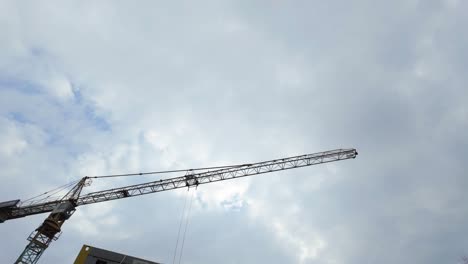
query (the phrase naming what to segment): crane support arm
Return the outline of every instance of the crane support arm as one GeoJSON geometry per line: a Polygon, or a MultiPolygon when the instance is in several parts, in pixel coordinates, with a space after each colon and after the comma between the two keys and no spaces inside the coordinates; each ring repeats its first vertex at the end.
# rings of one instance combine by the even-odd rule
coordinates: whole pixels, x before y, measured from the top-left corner
{"type": "Polygon", "coordinates": [[[296,168],[331,162],[345,159],[354,158],[357,154],[356,150],[352,149],[343,150],[336,150],[287,158],[268,161],[251,164],[246,164],[231,168],[221,169],[199,173],[189,174],[185,176],[155,181],[147,183],[112,189],[104,191],[89,193],[78,198],[77,205],[82,205],[136,196],[152,193],[199,185],[214,182],[238,178],[248,176],[296,168]]]}
{"type": "MultiPolygon", "coordinates": [[[[338,149],[334,150],[297,156],[267,161],[224,168],[193,173],[189,170],[185,176],[159,180],[146,183],[105,190],[81,195],[72,201],[77,206],[113,200],[176,189],[214,182],[278,171],[303,167],[355,158],[358,154],[355,149],[338,149]]],[[[46,203],[14,208],[13,206],[6,214],[6,220],[22,217],[29,215],[43,213],[52,211],[62,201],[54,201],[46,203]]]]}
{"type": "Polygon", "coordinates": [[[3,209],[3,211],[0,207],[0,215],[4,214],[3,215],[3,217],[0,217],[0,223],[2,223],[6,220],[7,220],[24,217],[26,216],[44,213],[53,211],[62,201],[58,200],[57,201],[53,201],[42,203],[33,204],[25,206],[17,206],[3,209]]]}

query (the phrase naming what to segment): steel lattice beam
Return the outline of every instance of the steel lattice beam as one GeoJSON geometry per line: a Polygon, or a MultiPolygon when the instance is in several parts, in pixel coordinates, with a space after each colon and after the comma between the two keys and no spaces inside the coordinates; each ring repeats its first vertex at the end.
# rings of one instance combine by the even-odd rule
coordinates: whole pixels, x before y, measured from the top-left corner
{"type": "Polygon", "coordinates": [[[198,185],[203,184],[249,176],[277,171],[303,167],[342,160],[348,159],[356,157],[357,153],[355,149],[341,149],[330,151],[317,153],[286,158],[251,164],[247,164],[231,168],[214,170],[205,172],[190,174],[185,176],[162,180],[141,184],[112,189],[104,191],[89,193],[78,198],[77,202],[77,206],[82,205],[136,196],[198,185]]]}
{"type": "Polygon", "coordinates": [[[16,200],[0,203],[0,223],[6,220],[17,218],[40,213],[51,212],[49,216],[28,238],[29,243],[24,250],[15,263],[20,264],[35,264],[52,241],[57,239],[61,231],[60,229],[63,224],[73,213],[77,206],[137,196],[152,193],[199,185],[214,182],[284,170],[292,169],[320,164],[354,158],[358,155],[356,149],[338,149],[335,150],[286,158],[255,163],[232,166],[198,172],[196,173],[192,170],[188,170],[185,176],[178,177],[112,189],[80,195],[82,189],[86,183],[87,177],[80,180],[79,184],[75,185],[64,198],[55,201],[41,202],[37,202],[32,204],[17,206],[20,200],[16,200]]]}
{"type": "MultiPolygon", "coordinates": [[[[303,155],[237,166],[195,173],[188,172],[188,174],[184,176],[161,180],[102,191],[85,194],[71,201],[77,206],[131,197],[158,192],[193,186],[203,184],[272,172],[309,166],[354,158],[358,155],[356,149],[338,149],[329,151],[303,155]]],[[[40,213],[50,212],[59,205],[62,201],[52,201],[48,202],[17,207],[12,209],[8,212],[6,220],[17,218],[40,213]]]]}

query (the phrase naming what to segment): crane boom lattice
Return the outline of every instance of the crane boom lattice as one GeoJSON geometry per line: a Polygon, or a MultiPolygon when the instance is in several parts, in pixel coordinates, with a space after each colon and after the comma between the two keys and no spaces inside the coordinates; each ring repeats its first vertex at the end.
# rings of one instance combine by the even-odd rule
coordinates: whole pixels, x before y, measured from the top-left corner
{"type": "Polygon", "coordinates": [[[51,242],[57,239],[61,232],[61,227],[65,221],[69,219],[78,206],[108,201],[154,193],[216,182],[284,170],[292,169],[326,163],[354,158],[358,155],[356,149],[338,149],[328,151],[260,162],[231,166],[226,166],[213,168],[189,170],[183,176],[144,183],[83,194],[80,193],[86,185],[89,178],[101,178],[99,177],[83,177],[63,198],[46,202],[42,201],[23,204],[16,200],[0,203],[0,223],[9,220],[37,214],[51,212],[46,219],[28,238],[29,243],[15,263],[22,264],[35,264],[51,242]]]}

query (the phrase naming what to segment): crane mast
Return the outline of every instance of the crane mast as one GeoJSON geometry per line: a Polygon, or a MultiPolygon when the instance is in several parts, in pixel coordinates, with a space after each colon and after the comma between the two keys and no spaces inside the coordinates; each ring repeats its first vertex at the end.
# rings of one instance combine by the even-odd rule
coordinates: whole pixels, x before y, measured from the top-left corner
{"type": "Polygon", "coordinates": [[[204,170],[200,172],[196,170],[187,170],[184,176],[154,181],[146,183],[127,186],[89,193],[82,195],[81,192],[88,183],[88,179],[98,177],[84,177],[62,198],[58,200],[25,204],[20,204],[20,200],[16,200],[0,203],[0,223],[9,220],[37,214],[51,212],[45,220],[28,238],[29,243],[16,261],[15,264],[35,264],[53,240],[57,240],[61,232],[61,228],[65,221],[69,219],[78,206],[132,197],[159,192],[194,186],[255,175],[303,167],[326,163],[355,158],[358,154],[355,149],[338,149],[328,151],[260,162],[204,170]]]}

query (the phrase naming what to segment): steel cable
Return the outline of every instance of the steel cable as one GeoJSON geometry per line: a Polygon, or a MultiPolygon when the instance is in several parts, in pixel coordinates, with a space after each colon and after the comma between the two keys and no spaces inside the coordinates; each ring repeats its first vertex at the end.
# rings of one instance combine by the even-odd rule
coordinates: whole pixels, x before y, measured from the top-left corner
{"type": "Polygon", "coordinates": [[[118,174],[107,175],[91,176],[86,176],[89,178],[103,178],[120,177],[135,176],[148,175],[161,174],[168,173],[183,172],[196,171],[203,170],[218,169],[231,168],[244,166],[249,164],[240,164],[236,165],[232,165],[220,166],[209,167],[190,169],[186,169],[170,170],[162,171],[144,172],[138,173],[118,174]]]}
{"type": "Polygon", "coordinates": [[[185,213],[186,206],[188,198],[188,193],[189,189],[188,189],[186,194],[183,208],[180,220],[177,236],[175,249],[174,252],[172,264],[174,264],[176,259],[177,251],[180,235],[181,228],[182,226],[183,220],[185,213]]]}
{"type": "Polygon", "coordinates": [[[194,192],[192,192],[191,198],[190,202],[189,207],[186,218],[186,222],[184,232],[182,238],[182,243],[180,253],[179,260],[178,264],[180,264],[182,259],[184,247],[186,235],[188,225],[189,221],[192,204],[193,202],[194,192]]]}
{"type": "Polygon", "coordinates": [[[42,201],[61,191],[74,185],[78,183],[81,180],[77,180],[66,184],[53,189],[28,199],[22,201],[22,204],[29,201],[30,203],[37,202],[33,200],[44,195],[49,194],[47,197],[40,199],[36,200],[38,201],[42,201]]]}

